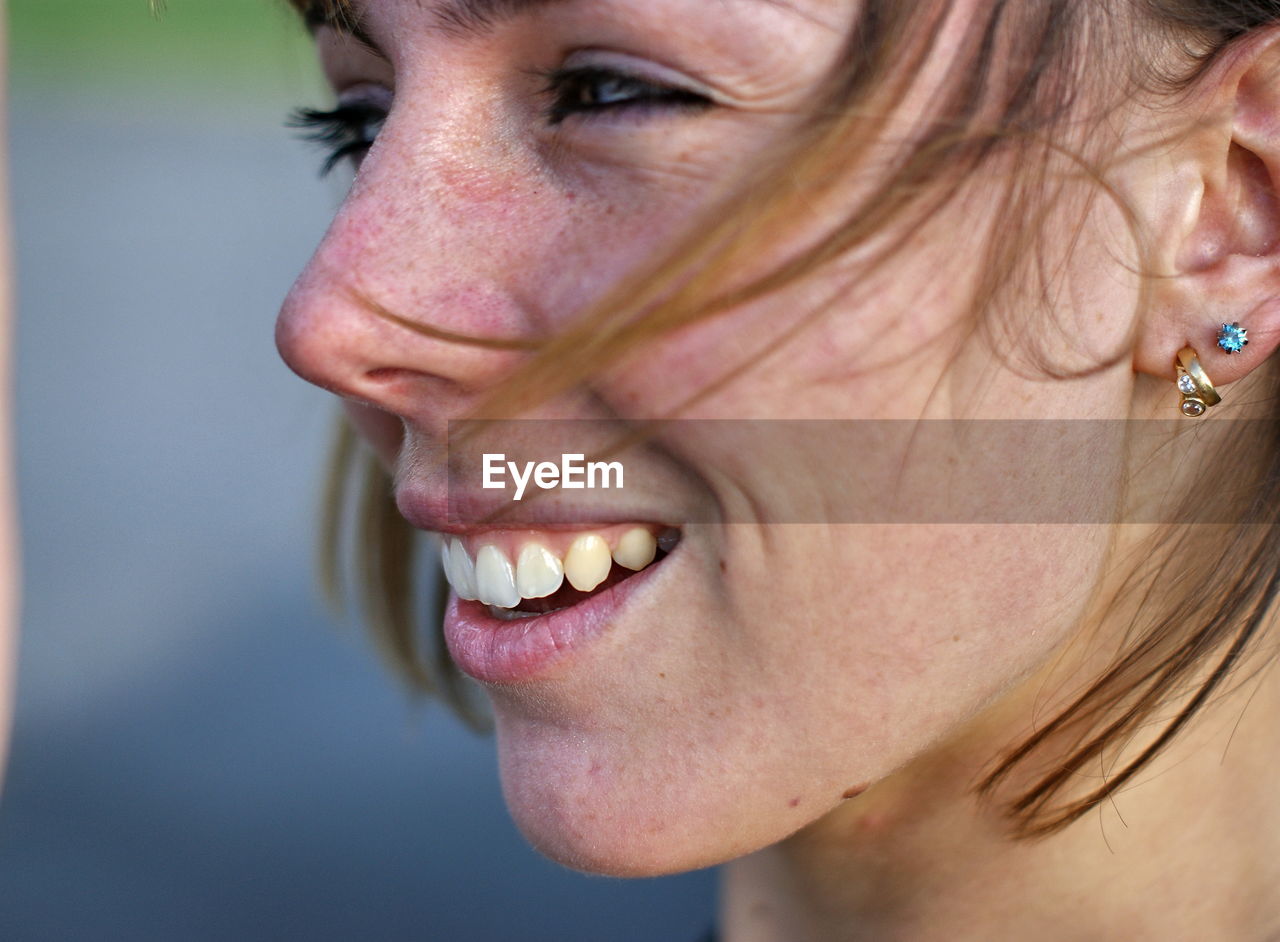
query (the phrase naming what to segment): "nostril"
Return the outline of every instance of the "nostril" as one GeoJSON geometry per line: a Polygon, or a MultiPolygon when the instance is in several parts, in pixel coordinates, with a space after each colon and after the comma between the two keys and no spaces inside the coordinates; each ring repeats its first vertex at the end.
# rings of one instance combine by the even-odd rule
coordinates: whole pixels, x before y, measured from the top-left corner
{"type": "Polygon", "coordinates": [[[448,381],[426,371],[412,369],[407,366],[376,366],[364,371],[362,378],[362,385],[369,387],[388,387],[409,383],[421,386],[428,383],[444,384],[448,381]]]}
{"type": "Polygon", "coordinates": [[[454,388],[454,384],[444,377],[407,367],[384,366],[365,369],[352,379],[350,388],[355,397],[371,401],[375,404],[399,412],[412,407],[413,403],[426,404],[440,399],[445,392],[454,388]]]}

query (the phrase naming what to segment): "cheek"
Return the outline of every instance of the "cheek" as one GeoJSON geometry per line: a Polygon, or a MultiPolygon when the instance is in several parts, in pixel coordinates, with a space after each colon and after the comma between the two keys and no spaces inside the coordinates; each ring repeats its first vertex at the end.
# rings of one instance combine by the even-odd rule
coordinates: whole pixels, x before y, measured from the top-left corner
{"type": "Polygon", "coordinates": [[[1102,526],[982,525],[851,525],[826,529],[795,527],[765,553],[741,561],[730,601],[748,663],[767,665],[768,683],[792,701],[802,696],[813,731],[827,736],[830,745],[873,765],[897,762],[1038,666],[1076,626],[1105,556],[1108,536],[1102,526]]]}
{"type": "Polygon", "coordinates": [[[957,735],[969,720],[1051,659],[1078,622],[1108,539],[1103,527],[986,526],[811,526],[735,529],[691,582],[720,584],[716,592],[687,591],[643,627],[643,646],[628,646],[625,671],[606,655],[584,665],[571,699],[587,706],[571,720],[531,717],[532,708],[497,698],[504,790],[517,821],[540,850],[573,867],[622,876],[651,876],[710,865],[772,844],[837,808],[850,790],[873,784],[957,735]],[[1061,586],[1079,586],[1079,594],[1064,598],[1061,586]]]}
{"type": "Polygon", "coordinates": [[[402,445],[404,430],[403,422],[396,416],[377,408],[349,401],[343,401],[343,409],[352,426],[360,437],[368,443],[383,466],[389,471],[394,468],[402,445]]]}

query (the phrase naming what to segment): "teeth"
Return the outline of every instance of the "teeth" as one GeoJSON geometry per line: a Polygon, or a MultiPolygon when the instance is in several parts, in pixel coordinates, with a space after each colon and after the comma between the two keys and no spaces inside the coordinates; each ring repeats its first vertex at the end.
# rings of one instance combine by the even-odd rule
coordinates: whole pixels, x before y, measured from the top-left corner
{"type": "Polygon", "coordinates": [[[508,617],[534,617],[538,613],[518,612],[521,599],[543,599],[556,593],[566,581],[580,592],[592,592],[607,580],[614,562],[628,570],[641,571],[652,563],[659,549],[669,552],[679,540],[679,531],[672,530],[656,536],[647,528],[635,527],[624,532],[613,549],[599,533],[586,533],[576,536],[563,560],[543,543],[532,542],[522,545],[516,564],[498,545],[488,544],[479,549],[474,561],[460,539],[444,537],[440,546],[441,560],[447,580],[460,599],[481,601],[495,613],[506,612],[508,617]]]}
{"type": "Polygon", "coordinates": [[[504,608],[515,608],[521,599],[516,589],[515,571],[504,552],[492,545],[487,545],[478,552],[476,562],[476,583],[479,599],[483,603],[504,608]]]}
{"type": "Polygon", "coordinates": [[[612,557],[620,566],[635,571],[642,570],[654,561],[657,549],[657,540],[649,530],[642,528],[634,528],[624,534],[612,552],[612,557]]]}
{"type": "Polygon", "coordinates": [[[543,598],[552,594],[560,588],[564,579],[564,568],[560,560],[548,548],[536,543],[530,543],[525,545],[521,551],[516,568],[516,587],[521,598],[530,599],[543,598]]]}
{"type": "Polygon", "coordinates": [[[460,540],[455,538],[442,547],[442,557],[445,567],[446,578],[459,597],[466,600],[475,600],[479,598],[476,582],[475,569],[470,557],[460,540]]]}
{"type": "Polygon", "coordinates": [[[571,585],[579,591],[588,592],[598,587],[607,577],[612,564],[612,560],[608,545],[604,539],[596,534],[585,534],[575,539],[564,560],[564,573],[571,585]]]}

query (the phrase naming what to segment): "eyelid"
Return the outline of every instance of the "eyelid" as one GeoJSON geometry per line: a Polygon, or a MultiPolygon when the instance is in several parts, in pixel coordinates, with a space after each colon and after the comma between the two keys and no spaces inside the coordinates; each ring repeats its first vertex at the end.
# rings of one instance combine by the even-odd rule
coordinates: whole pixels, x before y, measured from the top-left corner
{"type": "Polygon", "coordinates": [[[609,69],[636,80],[660,86],[670,87],[702,96],[717,104],[733,104],[733,99],[718,89],[682,71],[673,69],[655,61],[616,51],[604,49],[578,49],[566,56],[560,68],[564,70],[583,69],[609,69]]]}
{"type": "Polygon", "coordinates": [[[394,99],[394,93],[384,85],[371,82],[362,82],[335,90],[336,98],[339,106],[364,105],[381,108],[385,111],[389,111],[394,99]]]}

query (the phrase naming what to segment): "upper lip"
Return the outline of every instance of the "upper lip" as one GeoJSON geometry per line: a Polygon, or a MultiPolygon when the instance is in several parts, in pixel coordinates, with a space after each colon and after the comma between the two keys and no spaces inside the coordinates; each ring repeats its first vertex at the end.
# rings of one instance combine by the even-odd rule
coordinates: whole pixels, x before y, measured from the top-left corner
{"type": "Polygon", "coordinates": [[[544,529],[577,530],[634,522],[663,523],[660,519],[627,506],[627,501],[615,494],[602,500],[598,506],[585,506],[576,498],[571,502],[560,493],[544,492],[515,503],[505,491],[463,491],[459,488],[437,487],[414,481],[400,481],[396,487],[395,500],[400,514],[415,528],[431,532],[463,536],[488,530],[509,529],[544,529]]]}

